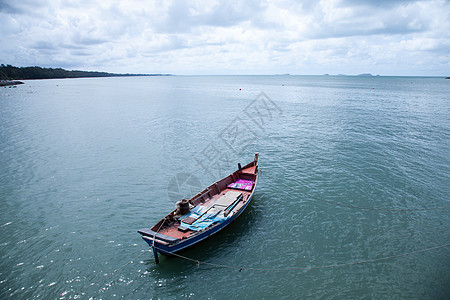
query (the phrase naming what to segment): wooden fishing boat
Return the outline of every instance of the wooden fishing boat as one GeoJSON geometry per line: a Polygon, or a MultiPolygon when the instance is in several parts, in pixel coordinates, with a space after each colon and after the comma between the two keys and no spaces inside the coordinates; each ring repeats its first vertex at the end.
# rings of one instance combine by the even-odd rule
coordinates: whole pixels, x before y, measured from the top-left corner
{"type": "Polygon", "coordinates": [[[152,248],[155,258],[156,263],[159,263],[158,253],[170,255],[184,249],[192,246],[216,233],[227,226],[241,214],[246,208],[250,202],[253,196],[257,182],[258,174],[258,153],[256,153],[253,161],[244,166],[238,165],[238,170],[224,178],[212,184],[202,191],[194,196],[190,199],[183,199],[177,202],[177,208],[171,212],[153,226],[154,227],[138,230],[142,237],[152,248]]]}

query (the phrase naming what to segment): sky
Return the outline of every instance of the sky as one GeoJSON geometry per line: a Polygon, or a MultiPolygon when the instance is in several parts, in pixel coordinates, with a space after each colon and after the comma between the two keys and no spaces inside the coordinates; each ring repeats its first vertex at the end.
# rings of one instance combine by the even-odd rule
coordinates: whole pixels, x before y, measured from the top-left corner
{"type": "Polygon", "coordinates": [[[22,66],[61,67],[67,69],[114,72],[119,73],[167,73],[181,75],[205,75],[300,74],[305,75],[370,73],[375,75],[450,76],[450,1],[440,0],[415,1],[391,0],[355,0],[253,1],[175,0],[153,1],[133,0],[121,1],[105,0],[99,1],[87,0],[0,0],[0,63],[22,66]]]}

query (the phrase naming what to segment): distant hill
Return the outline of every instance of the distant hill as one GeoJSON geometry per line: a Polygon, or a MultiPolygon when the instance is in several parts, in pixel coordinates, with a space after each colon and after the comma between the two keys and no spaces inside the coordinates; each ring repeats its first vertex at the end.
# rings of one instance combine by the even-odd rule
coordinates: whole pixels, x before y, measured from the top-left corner
{"type": "Polygon", "coordinates": [[[87,71],[71,70],[67,70],[60,68],[44,68],[35,66],[33,67],[15,67],[15,66],[0,64],[0,79],[5,80],[14,80],[37,79],[46,79],[69,78],[101,77],[113,77],[136,76],[170,76],[170,74],[119,74],[103,72],[87,71]]]}

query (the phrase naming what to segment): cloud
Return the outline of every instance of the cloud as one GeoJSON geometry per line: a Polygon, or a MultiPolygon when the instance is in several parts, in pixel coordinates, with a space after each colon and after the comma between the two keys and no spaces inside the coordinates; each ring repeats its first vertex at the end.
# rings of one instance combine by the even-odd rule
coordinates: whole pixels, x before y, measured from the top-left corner
{"type": "Polygon", "coordinates": [[[36,1],[20,1],[2,0],[0,3],[0,11],[1,13],[18,15],[23,14],[30,12],[29,7],[36,1]]]}
{"type": "Polygon", "coordinates": [[[4,1],[0,2],[0,12],[5,13],[13,14],[17,14],[21,13],[21,10],[16,7],[12,6],[11,5],[8,1],[4,1]]]}
{"type": "Polygon", "coordinates": [[[2,62],[21,66],[36,65],[117,72],[194,74],[297,73],[315,74],[326,73],[379,73],[383,74],[436,75],[444,74],[449,68],[449,19],[450,5],[448,1],[406,1],[392,0],[386,1],[348,0],[294,1],[283,0],[271,1],[177,1],[118,1],[56,0],[31,0],[15,1],[5,0],[0,2],[0,45],[0,58],[2,62]]]}
{"type": "Polygon", "coordinates": [[[427,11],[421,11],[419,6],[414,3],[403,5],[404,1],[393,1],[389,3],[382,1],[376,6],[374,5],[375,1],[360,1],[356,6],[343,5],[343,2],[338,1],[335,3],[331,2],[322,2],[317,6],[311,23],[312,29],[307,36],[310,38],[323,38],[376,35],[383,34],[387,35],[400,34],[408,34],[427,30],[431,21],[430,15],[426,15],[427,11]],[[390,7],[386,10],[383,5],[390,7]],[[362,4],[369,3],[366,5],[362,4]]]}
{"type": "Polygon", "coordinates": [[[359,6],[363,6],[373,8],[377,8],[388,9],[399,6],[411,4],[410,3],[418,2],[421,0],[342,0],[338,2],[340,6],[352,7],[359,6]]]}
{"type": "Polygon", "coordinates": [[[156,31],[173,33],[188,32],[194,28],[202,26],[223,27],[228,27],[233,26],[250,19],[253,16],[257,14],[264,8],[260,1],[244,1],[209,1],[198,2],[178,1],[173,1],[164,11],[164,16],[160,22],[154,24],[156,31]]]}

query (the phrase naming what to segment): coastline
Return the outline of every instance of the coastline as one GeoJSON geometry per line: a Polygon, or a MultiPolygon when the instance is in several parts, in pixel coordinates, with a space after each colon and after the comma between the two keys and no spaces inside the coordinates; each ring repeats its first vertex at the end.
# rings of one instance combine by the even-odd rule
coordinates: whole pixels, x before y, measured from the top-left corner
{"type": "Polygon", "coordinates": [[[0,85],[1,87],[12,86],[23,84],[24,84],[24,82],[18,81],[12,81],[0,80],[0,85]]]}

